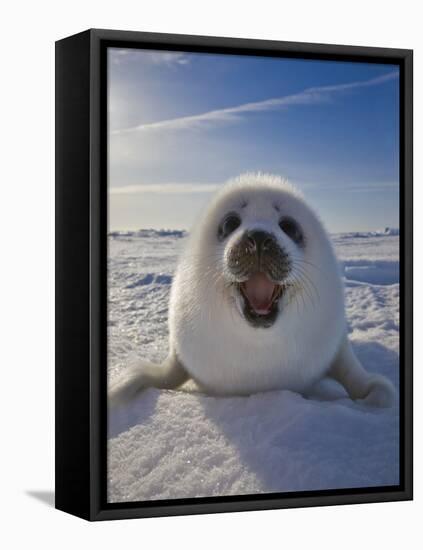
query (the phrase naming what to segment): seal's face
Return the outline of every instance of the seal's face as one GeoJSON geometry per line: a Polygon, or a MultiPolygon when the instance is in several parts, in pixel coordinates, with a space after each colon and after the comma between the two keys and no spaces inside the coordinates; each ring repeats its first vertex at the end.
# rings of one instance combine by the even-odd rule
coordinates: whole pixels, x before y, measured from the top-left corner
{"type": "Polygon", "coordinates": [[[217,226],[216,237],[223,254],[224,277],[239,312],[246,322],[255,327],[268,328],[272,326],[295,294],[301,287],[300,283],[304,278],[303,262],[307,244],[307,236],[301,220],[303,204],[289,193],[265,190],[261,193],[256,188],[252,193],[243,193],[237,197],[235,192],[217,226]]]}

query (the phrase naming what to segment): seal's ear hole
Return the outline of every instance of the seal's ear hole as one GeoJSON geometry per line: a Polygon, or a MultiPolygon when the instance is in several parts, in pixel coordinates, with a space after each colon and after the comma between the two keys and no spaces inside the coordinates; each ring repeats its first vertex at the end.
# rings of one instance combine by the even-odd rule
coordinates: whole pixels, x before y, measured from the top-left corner
{"type": "Polygon", "coordinates": [[[279,222],[279,226],[284,233],[293,241],[300,246],[304,246],[304,236],[300,226],[295,220],[289,217],[283,217],[279,222]]]}
{"type": "Polygon", "coordinates": [[[219,226],[218,231],[218,236],[219,240],[223,240],[239,227],[241,224],[241,220],[238,214],[234,213],[230,213],[224,218],[219,226]]]}

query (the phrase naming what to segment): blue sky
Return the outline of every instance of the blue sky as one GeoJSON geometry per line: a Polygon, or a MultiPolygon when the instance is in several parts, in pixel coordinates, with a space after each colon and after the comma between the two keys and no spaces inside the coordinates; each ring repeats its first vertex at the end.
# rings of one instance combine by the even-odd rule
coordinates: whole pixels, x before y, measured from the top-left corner
{"type": "Polygon", "coordinates": [[[386,65],[186,53],[110,48],[109,53],[109,224],[111,229],[166,228],[189,228],[215,191],[229,178],[248,171],[268,172],[284,176],[300,189],[319,213],[329,231],[372,230],[398,225],[399,169],[399,83],[397,66],[386,65]]]}

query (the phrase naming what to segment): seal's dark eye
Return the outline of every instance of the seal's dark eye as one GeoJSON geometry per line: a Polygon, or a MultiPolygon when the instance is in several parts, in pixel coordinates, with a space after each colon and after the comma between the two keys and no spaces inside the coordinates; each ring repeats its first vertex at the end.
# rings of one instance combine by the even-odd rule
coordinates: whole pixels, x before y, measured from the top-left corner
{"type": "Polygon", "coordinates": [[[218,236],[221,241],[234,231],[241,225],[241,221],[240,217],[236,214],[232,213],[225,217],[221,223],[218,230],[218,236]]]}
{"type": "Polygon", "coordinates": [[[288,217],[284,217],[279,221],[279,226],[284,233],[293,241],[301,247],[304,243],[304,237],[300,227],[294,219],[288,217]]]}

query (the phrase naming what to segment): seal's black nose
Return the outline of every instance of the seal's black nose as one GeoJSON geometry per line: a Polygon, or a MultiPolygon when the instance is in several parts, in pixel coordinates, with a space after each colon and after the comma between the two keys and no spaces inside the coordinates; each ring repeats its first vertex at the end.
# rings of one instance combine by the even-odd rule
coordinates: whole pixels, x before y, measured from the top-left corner
{"type": "Polygon", "coordinates": [[[246,233],[245,237],[246,243],[248,247],[251,252],[257,252],[258,254],[269,249],[272,243],[274,243],[275,239],[271,234],[265,231],[261,230],[251,230],[246,233]]]}

